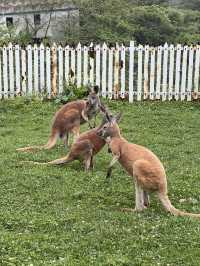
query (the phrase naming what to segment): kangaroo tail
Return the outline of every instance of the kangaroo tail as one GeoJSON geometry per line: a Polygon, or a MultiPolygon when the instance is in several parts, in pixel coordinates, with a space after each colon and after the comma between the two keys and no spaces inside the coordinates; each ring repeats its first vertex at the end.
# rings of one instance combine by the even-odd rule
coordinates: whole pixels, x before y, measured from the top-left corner
{"type": "Polygon", "coordinates": [[[200,214],[197,214],[185,212],[177,209],[171,204],[171,202],[166,194],[159,193],[158,195],[161,202],[165,209],[172,214],[176,216],[187,216],[196,218],[200,218],[200,214]]]}
{"type": "Polygon", "coordinates": [[[44,164],[53,165],[58,165],[68,163],[74,160],[73,159],[70,155],[67,155],[67,156],[54,160],[46,163],[44,164]]]}
{"type": "Polygon", "coordinates": [[[39,146],[28,146],[23,148],[19,148],[15,150],[18,151],[22,151],[20,152],[28,151],[39,150],[46,149],[50,149],[54,147],[57,141],[58,137],[58,133],[54,131],[52,131],[51,136],[50,136],[48,141],[47,144],[39,146]]]}
{"type": "Polygon", "coordinates": [[[62,158],[47,162],[42,163],[42,162],[26,161],[22,161],[25,163],[31,163],[37,165],[58,165],[68,163],[74,160],[73,159],[71,156],[67,155],[68,156],[62,157],[62,158]]]}

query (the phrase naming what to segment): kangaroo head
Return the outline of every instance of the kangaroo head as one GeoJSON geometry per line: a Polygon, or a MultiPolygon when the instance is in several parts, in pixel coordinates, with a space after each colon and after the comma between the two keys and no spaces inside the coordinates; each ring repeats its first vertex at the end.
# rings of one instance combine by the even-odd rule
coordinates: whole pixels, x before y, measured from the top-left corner
{"type": "Polygon", "coordinates": [[[104,125],[103,123],[101,127],[98,131],[97,134],[102,138],[106,140],[108,138],[119,137],[120,135],[120,130],[118,124],[119,120],[120,121],[122,114],[123,113],[120,113],[113,117],[111,117],[107,115],[107,120],[106,118],[104,125]]]}
{"type": "Polygon", "coordinates": [[[91,108],[91,107],[96,108],[94,107],[99,107],[100,105],[100,101],[98,91],[99,93],[99,88],[98,86],[94,86],[92,89],[91,86],[88,90],[89,94],[87,98],[87,106],[91,108]]]}
{"type": "Polygon", "coordinates": [[[93,88],[90,87],[88,91],[89,93],[88,97],[86,101],[86,112],[89,119],[90,119],[94,116],[100,111],[105,114],[106,113],[106,109],[102,102],[101,101],[99,95],[99,88],[98,86],[94,86],[93,88]]]}

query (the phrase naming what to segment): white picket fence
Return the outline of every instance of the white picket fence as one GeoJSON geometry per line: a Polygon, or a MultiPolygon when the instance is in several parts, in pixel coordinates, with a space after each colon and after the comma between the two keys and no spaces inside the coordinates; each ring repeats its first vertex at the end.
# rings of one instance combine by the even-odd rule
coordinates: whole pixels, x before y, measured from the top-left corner
{"type": "Polygon", "coordinates": [[[199,90],[200,84],[200,46],[177,46],[165,44],[164,46],[154,47],[140,45],[136,47],[132,41],[129,47],[116,44],[115,47],[109,47],[104,43],[102,46],[98,45],[83,46],[79,43],[77,47],[65,47],[53,45],[52,47],[46,47],[42,44],[33,46],[29,45],[24,48],[17,45],[10,44],[0,48],[0,99],[5,99],[9,97],[14,97],[18,95],[30,95],[47,93],[49,96],[62,93],[65,86],[70,83],[76,83],[78,87],[89,84],[94,85],[98,85],[101,89],[101,95],[110,99],[127,98],[131,103],[135,100],[139,101],[148,99],[153,100],[187,100],[198,99],[200,94],[199,90]]]}

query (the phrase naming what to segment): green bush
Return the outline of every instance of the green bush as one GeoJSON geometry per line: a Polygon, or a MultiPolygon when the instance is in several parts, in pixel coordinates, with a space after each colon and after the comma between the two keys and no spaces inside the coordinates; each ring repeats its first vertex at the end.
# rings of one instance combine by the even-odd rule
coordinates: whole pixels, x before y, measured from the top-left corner
{"type": "Polygon", "coordinates": [[[64,88],[62,93],[56,96],[53,100],[57,103],[62,103],[64,104],[70,101],[80,99],[86,97],[88,94],[88,88],[84,86],[83,86],[79,88],[75,85],[71,83],[69,84],[65,84],[64,88]]]}

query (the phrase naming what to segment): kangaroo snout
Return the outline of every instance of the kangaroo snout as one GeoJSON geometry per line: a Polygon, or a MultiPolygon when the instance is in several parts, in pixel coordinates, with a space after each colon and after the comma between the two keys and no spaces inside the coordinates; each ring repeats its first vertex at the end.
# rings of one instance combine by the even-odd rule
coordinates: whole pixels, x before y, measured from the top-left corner
{"type": "Polygon", "coordinates": [[[103,135],[103,131],[102,130],[98,130],[97,133],[98,136],[102,138],[105,137],[103,135]]]}

